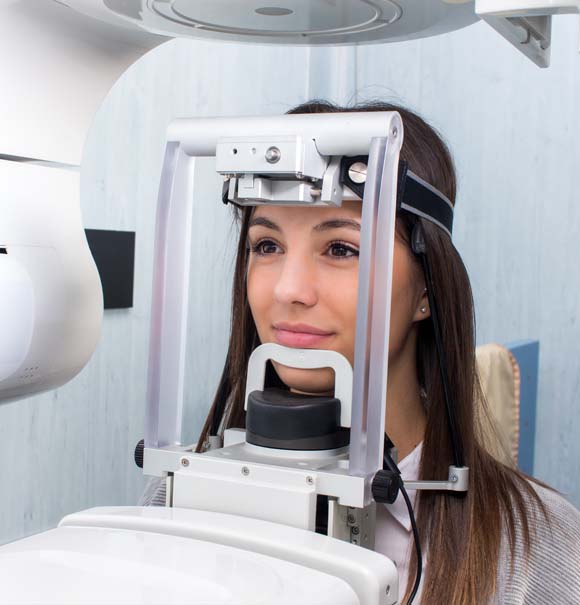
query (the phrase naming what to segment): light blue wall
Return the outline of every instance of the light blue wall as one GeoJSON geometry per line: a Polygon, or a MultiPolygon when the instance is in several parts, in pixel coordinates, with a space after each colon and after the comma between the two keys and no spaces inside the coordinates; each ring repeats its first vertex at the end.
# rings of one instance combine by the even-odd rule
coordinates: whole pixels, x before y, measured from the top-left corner
{"type": "MultiPolygon", "coordinates": [[[[565,492],[580,506],[580,419],[579,344],[580,272],[577,268],[580,202],[576,181],[580,163],[580,63],[577,22],[563,19],[556,21],[551,69],[539,71],[482,23],[444,37],[385,46],[332,49],[275,48],[180,41],[168,43],[142,59],[116,85],[97,116],[87,142],[82,175],[82,208],[86,227],[136,230],[135,307],[125,311],[106,311],[100,347],[86,369],[69,384],[55,392],[0,407],[0,443],[1,475],[0,543],[53,526],[64,514],[97,504],[134,504],[144,483],[132,460],[132,447],[143,434],[155,197],[159,180],[165,126],[174,117],[189,116],[279,113],[311,97],[322,97],[344,103],[371,98],[398,100],[421,112],[447,138],[457,162],[460,182],[455,239],[470,272],[475,292],[480,342],[537,338],[542,342],[535,474],[565,492]]],[[[195,295],[191,302],[193,340],[190,347],[188,438],[194,440],[220,372],[228,329],[228,306],[232,232],[228,216],[218,202],[194,232],[194,275],[203,274],[203,297],[195,295]]],[[[201,191],[209,190],[210,170],[202,166],[198,172],[201,191]]]]}

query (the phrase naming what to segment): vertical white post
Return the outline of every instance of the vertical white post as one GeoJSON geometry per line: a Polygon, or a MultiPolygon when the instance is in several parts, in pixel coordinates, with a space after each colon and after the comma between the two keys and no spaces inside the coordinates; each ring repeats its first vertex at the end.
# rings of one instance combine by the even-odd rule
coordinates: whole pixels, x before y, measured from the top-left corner
{"type": "Polygon", "coordinates": [[[368,477],[365,500],[371,501],[370,485],[373,476],[382,465],[385,423],[386,393],[388,366],[388,350],[396,211],[398,163],[403,134],[402,122],[398,114],[393,114],[387,138],[374,138],[371,143],[362,212],[361,245],[359,260],[359,274],[353,391],[353,405],[350,450],[350,474],[368,477]]]}
{"type": "Polygon", "coordinates": [[[148,408],[145,439],[145,447],[161,447],[180,443],[183,411],[185,362],[188,308],[194,173],[195,158],[189,156],[183,152],[178,143],[169,142],[167,146],[163,168],[158,201],[154,254],[154,267],[147,404],[148,408]]]}

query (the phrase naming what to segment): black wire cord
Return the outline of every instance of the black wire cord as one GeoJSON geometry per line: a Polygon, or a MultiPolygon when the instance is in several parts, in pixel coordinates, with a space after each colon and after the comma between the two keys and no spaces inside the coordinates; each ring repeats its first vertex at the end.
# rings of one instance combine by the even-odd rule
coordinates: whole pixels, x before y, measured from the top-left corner
{"type": "Polygon", "coordinates": [[[411,502],[405,487],[404,486],[402,479],[400,479],[400,490],[406,504],[410,519],[412,528],[417,559],[417,568],[415,582],[411,593],[407,602],[407,605],[412,605],[415,598],[421,582],[423,562],[422,561],[422,553],[420,539],[415,517],[411,502]]]}
{"type": "Polygon", "coordinates": [[[400,471],[389,452],[393,448],[393,444],[389,437],[385,434],[385,439],[383,459],[383,468],[394,473],[397,478],[397,484],[407,507],[412,529],[417,559],[417,567],[415,581],[413,588],[406,605],[412,605],[415,598],[421,582],[423,562],[422,561],[422,554],[420,538],[416,522],[414,511],[409,497],[400,474],[400,471]]]}

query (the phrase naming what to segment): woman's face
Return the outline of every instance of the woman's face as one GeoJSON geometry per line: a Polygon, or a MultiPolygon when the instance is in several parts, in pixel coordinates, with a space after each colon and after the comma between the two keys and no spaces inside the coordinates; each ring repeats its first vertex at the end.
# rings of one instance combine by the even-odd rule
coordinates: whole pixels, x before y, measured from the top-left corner
{"type": "MultiPolygon", "coordinates": [[[[250,249],[247,278],[248,301],[261,343],[276,343],[290,347],[334,350],[342,354],[354,365],[354,353],[361,212],[361,201],[344,201],[341,207],[301,207],[257,206],[250,220],[248,242],[250,249]]],[[[422,275],[406,243],[395,237],[394,267],[389,349],[389,365],[407,348],[415,323],[428,315],[419,308],[426,305],[422,275]]],[[[328,393],[333,391],[334,375],[332,369],[308,370],[291,368],[274,363],[276,370],[282,381],[293,390],[309,393],[328,393]]]]}

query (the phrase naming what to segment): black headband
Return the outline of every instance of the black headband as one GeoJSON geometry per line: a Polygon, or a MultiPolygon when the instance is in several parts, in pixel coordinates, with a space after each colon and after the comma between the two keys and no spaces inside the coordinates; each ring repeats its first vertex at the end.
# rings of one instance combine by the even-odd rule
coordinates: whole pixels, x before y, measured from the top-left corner
{"type": "MultiPolygon", "coordinates": [[[[399,161],[397,201],[397,211],[406,211],[428,220],[443,229],[451,238],[453,222],[453,206],[449,199],[434,187],[409,170],[405,161],[399,161]]],[[[365,177],[364,170],[355,170],[361,177],[362,182],[354,182],[350,175],[351,167],[358,163],[363,164],[365,169],[368,163],[368,156],[355,156],[353,157],[343,157],[341,161],[340,180],[341,184],[346,186],[362,199],[364,194],[365,177]]]]}

